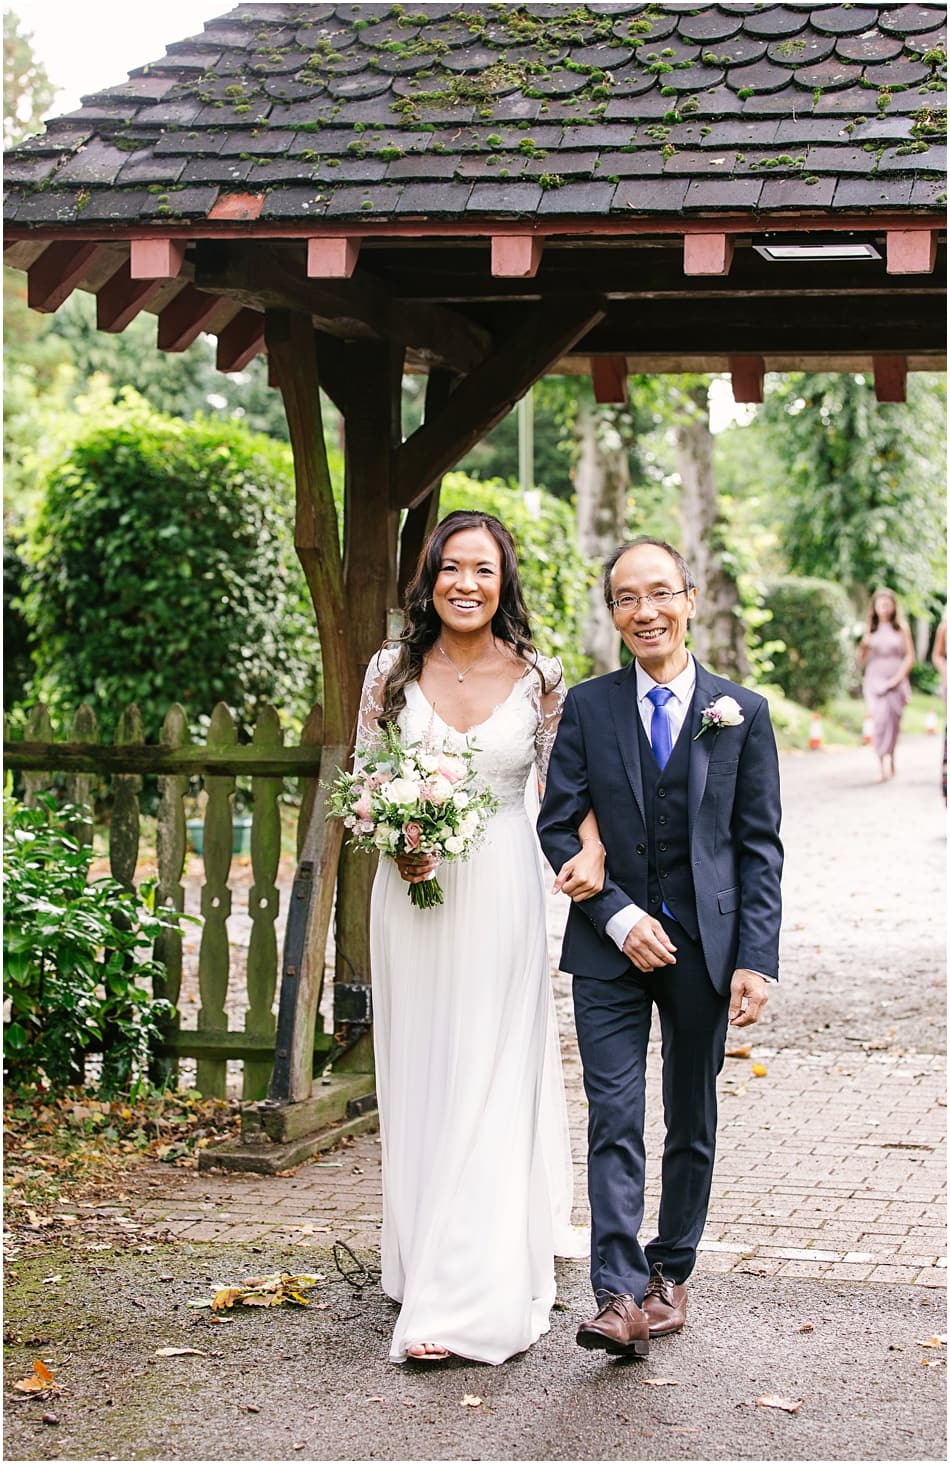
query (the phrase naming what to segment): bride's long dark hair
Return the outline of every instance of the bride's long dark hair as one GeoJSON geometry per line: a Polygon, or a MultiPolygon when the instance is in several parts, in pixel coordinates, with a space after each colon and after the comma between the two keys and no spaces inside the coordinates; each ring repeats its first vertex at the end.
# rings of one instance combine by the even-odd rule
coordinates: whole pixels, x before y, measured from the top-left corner
{"type": "Polygon", "coordinates": [[[405,690],[408,684],[420,678],[426,654],[436,642],[442,629],[442,622],[433,604],[433,590],[441,568],[445,543],[453,534],[470,529],[485,529],[498,545],[501,558],[501,587],[499,604],[491,623],[492,635],[507,644],[538,673],[543,693],[550,689],[545,680],[533,642],[519,577],[515,547],[509,530],[494,516],[476,511],[460,510],[448,514],[434,529],[423,546],[414,576],[407,588],[405,606],[405,627],[399,639],[399,653],[386,679],[379,725],[384,726],[395,722],[406,701],[405,690]]]}

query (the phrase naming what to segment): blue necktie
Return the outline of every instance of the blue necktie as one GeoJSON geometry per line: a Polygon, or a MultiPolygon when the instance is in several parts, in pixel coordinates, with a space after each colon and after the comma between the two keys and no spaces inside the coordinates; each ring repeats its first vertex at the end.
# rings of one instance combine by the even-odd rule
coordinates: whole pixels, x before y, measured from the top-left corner
{"type": "Polygon", "coordinates": [[[651,746],[659,768],[663,770],[671,754],[673,745],[672,730],[667,705],[674,695],[666,686],[655,686],[647,694],[654,708],[650,731],[651,746]]]}

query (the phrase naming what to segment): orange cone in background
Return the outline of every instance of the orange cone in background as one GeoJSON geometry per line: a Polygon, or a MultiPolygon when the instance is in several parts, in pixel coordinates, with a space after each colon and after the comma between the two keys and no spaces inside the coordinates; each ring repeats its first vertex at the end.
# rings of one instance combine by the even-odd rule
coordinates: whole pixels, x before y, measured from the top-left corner
{"type": "Polygon", "coordinates": [[[863,722],[862,737],[862,741],[865,746],[870,745],[872,741],[872,733],[873,725],[871,717],[865,717],[863,722]]]}
{"type": "Polygon", "coordinates": [[[811,720],[809,742],[809,749],[814,750],[821,748],[823,737],[822,721],[819,712],[814,712],[811,720]]]}
{"type": "Polygon", "coordinates": [[[936,735],[937,729],[937,720],[936,713],[932,710],[926,713],[925,726],[925,730],[928,735],[936,735]]]}

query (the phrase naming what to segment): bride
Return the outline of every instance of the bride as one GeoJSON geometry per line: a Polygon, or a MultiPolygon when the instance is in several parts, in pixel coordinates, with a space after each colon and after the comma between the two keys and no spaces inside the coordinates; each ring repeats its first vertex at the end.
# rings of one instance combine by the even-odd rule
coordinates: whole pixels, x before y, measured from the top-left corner
{"type": "MultiPolygon", "coordinates": [[[[390,1349],[391,1360],[438,1361],[453,1355],[496,1365],[533,1344],[547,1329],[555,1294],[554,1255],[588,1255],[588,1234],[571,1230],[572,1170],[558,1036],[549,974],[540,855],[524,798],[531,773],[543,778],[566,692],[560,665],[533,650],[511,536],[498,519],[467,510],[448,515],[429,536],[407,595],[406,628],[398,645],[378,652],[367,669],[360,708],[356,760],[379,740],[381,726],[396,722],[406,743],[424,741],[451,751],[473,744],[476,770],[501,802],[483,842],[468,861],[439,868],[445,904],[420,911],[408,900],[406,884],[429,877],[437,863],[429,854],[381,860],[373,888],[371,918],[374,1024],[383,1178],[382,1285],[401,1306],[390,1349]]],[[[579,853],[560,870],[556,887],[583,899],[601,888],[604,858],[595,818],[589,813],[579,831],[579,853]]]]}

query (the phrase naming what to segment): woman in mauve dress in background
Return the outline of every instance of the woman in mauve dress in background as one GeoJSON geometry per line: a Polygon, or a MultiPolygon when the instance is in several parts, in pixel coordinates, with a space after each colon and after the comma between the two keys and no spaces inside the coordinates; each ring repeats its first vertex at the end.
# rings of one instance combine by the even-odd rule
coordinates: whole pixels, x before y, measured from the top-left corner
{"type": "Polygon", "coordinates": [[[863,692],[872,725],[872,743],[879,761],[880,781],[885,781],[895,775],[894,755],[904,709],[910,697],[909,673],[914,663],[914,649],[909,629],[903,621],[894,591],[884,588],[874,593],[869,607],[867,629],[858,649],[858,664],[864,669],[863,692]]]}

